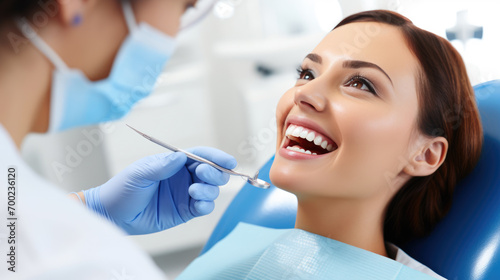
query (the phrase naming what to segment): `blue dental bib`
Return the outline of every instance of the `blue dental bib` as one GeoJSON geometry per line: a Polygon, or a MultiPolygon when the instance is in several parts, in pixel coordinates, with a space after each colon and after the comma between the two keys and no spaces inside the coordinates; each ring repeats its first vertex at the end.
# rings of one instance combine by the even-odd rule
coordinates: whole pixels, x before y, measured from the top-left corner
{"type": "Polygon", "coordinates": [[[177,279],[232,279],[335,279],[364,280],[368,279],[381,280],[393,279],[398,280],[430,280],[435,278],[388,258],[335,240],[297,229],[272,229],[248,224],[240,223],[229,235],[218,243],[210,250],[192,262],[188,267],[177,279]]]}

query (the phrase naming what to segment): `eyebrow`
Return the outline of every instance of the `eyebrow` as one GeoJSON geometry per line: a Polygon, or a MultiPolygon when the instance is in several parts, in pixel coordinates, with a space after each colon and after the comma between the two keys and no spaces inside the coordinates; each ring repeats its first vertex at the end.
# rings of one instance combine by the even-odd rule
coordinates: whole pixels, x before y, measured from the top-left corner
{"type": "MultiPolygon", "coordinates": [[[[379,66],[376,64],[369,62],[357,60],[347,60],[343,62],[342,66],[345,68],[351,68],[355,69],[364,68],[371,68],[376,69],[383,73],[389,80],[392,85],[392,80],[388,74],[379,66]]],[[[306,57],[308,59],[316,63],[321,64],[322,64],[322,57],[317,54],[313,53],[309,53],[306,57]]]]}
{"type": "Polygon", "coordinates": [[[388,74],[379,66],[373,63],[364,61],[356,60],[347,60],[343,62],[343,67],[346,68],[351,68],[355,69],[362,68],[371,68],[376,69],[383,73],[389,80],[391,83],[392,85],[392,80],[388,74]]]}
{"type": "Polygon", "coordinates": [[[305,57],[316,63],[321,64],[322,64],[322,60],[321,56],[318,55],[314,53],[310,53],[305,57]]]}

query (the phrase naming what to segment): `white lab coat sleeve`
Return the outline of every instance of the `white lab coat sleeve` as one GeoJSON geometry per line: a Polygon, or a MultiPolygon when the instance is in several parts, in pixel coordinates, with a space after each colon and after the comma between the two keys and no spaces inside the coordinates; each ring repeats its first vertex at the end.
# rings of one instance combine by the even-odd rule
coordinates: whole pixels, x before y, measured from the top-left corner
{"type": "Polygon", "coordinates": [[[134,243],[119,229],[107,221],[88,210],[79,202],[69,199],[66,194],[34,173],[22,160],[0,126],[0,175],[0,248],[0,279],[45,279],[49,280],[68,279],[117,280],[146,279],[150,280],[166,278],[149,256],[134,243]],[[9,244],[9,238],[13,233],[7,225],[13,220],[7,220],[7,168],[14,165],[17,173],[15,215],[15,244],[9,244]],[[9,271],[10,264],[6,262],[7,255],[11,250],[11,246],[15,246],[15,272],[9,271]]]}

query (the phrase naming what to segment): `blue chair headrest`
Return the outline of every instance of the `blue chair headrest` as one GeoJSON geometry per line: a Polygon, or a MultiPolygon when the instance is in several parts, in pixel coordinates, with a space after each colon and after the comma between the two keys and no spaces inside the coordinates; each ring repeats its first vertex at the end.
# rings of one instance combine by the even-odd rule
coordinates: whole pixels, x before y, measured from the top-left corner
{"type": "Polygon", "coordinates": [[[500,121],[500,79],[478,85],[474,88],[484,130],[484,142],[480,159],[473,172],[457,185],[451,210],[447,216],[442,220],[428,237],[409,244],[403,248],[408,254],[442,275],[450,279],[500,279],[500,121]]]}
{"type": "MultiPolygon", "coordinates": [[[[453,205],[449,213],[430,235],[424,239],[416,240],[402,248],[413,257],[448,279],[500,279],[500,80],[494,80],[474,87],[484,131],[484,143],[480,160],[474,171],[457,185],[453,205]]],[[[297,202],[294,196],[273,186],[267,190],[258,189],[247,184],[242,189],[225,212],[204,248],[202,253],[208,250],[218,241],[223,238],[240,222],[244,222],[274,228],[294,228],[297,202]]],[[[271,158],[260,170],[261,178],[269,182],[269,171],[274,158],[271,158]]]]}

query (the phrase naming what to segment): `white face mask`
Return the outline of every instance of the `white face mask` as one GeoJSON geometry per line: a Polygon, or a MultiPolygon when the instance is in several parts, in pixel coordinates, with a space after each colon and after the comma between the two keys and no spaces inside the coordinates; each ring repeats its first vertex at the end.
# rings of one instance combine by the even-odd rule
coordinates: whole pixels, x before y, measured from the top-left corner
{"type": "Polygon", "coordinates": [[[116,57],[109,77],[99,81],[91,81],[78,69],[70,69],[58,55],[38,36],[27,22],[18,20],[18,26],[26,37],[52,62],[55,67],[52,84],[49,132],[63,131],[75,127],[94,124],[119,119],[128,113],[136,102],[150,94],[161,71],[173,52],[175,42],[173,38],[143,22],[137,25],[129,1],[122,1],[124,13],[130,33],[122,45],[116,57]]]}

